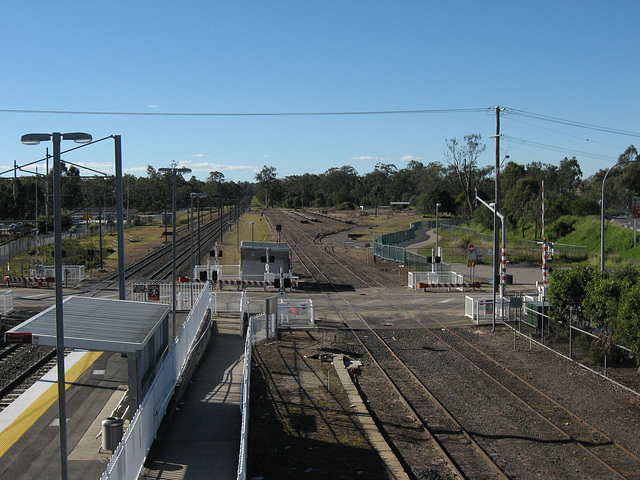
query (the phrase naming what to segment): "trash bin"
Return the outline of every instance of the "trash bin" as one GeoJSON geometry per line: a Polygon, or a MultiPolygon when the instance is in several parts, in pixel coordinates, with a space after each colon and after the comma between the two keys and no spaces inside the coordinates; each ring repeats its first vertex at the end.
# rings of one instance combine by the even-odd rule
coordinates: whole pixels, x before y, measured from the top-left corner
{"type": "Polygon", "coordinates": [[[123,421],[121,418],[109,417],[102,421],[102,449],[114,452],[121,440],[123,435],[123,421]]]}

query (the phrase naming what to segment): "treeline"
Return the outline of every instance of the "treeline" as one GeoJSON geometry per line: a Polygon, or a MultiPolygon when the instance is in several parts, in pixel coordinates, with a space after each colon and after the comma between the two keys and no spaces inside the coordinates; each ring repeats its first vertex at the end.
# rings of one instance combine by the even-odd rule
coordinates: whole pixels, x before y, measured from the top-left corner
{"type": "MultiPolygon", "coordinates": [[[[461,139],[447,139],[444,160],[425,163],[414,160],[401,169],[392,164],[378,163],[371,172],[360,174],[351,166],[333,167],[323,173],[296,175],[278,178],[276,167],[266,165],[255,177],[256,183],[227,181],[221,172],[211,172],[205,181],[177,175],[177,203],[180,208],[190,205],[190,193],[206,193],[207,197],[200,202],[204,208],[255,194],[263,205],[293,208],[313,207],[326,208],[340,206],[354,208],[361,206],[380,207],[397,201],[408,202],[423,215],[434,215],[437,203],[441,214],[466,218],[492,229],[493,214],[474,199],[476,195],[488,202],[494,202],[494,168],[478,166],[478,157],[486,148],[478,134],[470,134],[461,139]]],[[[603,179],[610,165],[585,180],[577,158],[564,158],[554,164],[535,162],[519,164],[504,157],[500,174],[500,211],[508,220],[508,232],[516,231],[523,237],[540,239],[541,233],[541,211],[542,181],[544,186],[546,226],[553,235],[562,236],[570,232],[573,224],[563,216],[598,214],[603,179]]],[[[48,209],[51,215],[51,172],[46,178],[27,176],[4,178],[0,185],[0,219],[14,221],[41,218],[47,209],[45,199],[49,198],[48,209]]],[[[81,177],[77,168],[63,166],[62,203],[64,212],[73,212],[87,207],[112,209],[115,204],[115,177],[81,177]]],[[[173,176],[148,166],[146,176],[125,175],[123,179],[125,206],[144,212],[158,212],[171,207],[173,176]]],[[[633,196],[640,195],[640,162],[614,168],[608,175],[606,186],[606,210],[613,211],[629,207],[633,196]]],[[[633,144],[619,158],[619,162],[636,162],[640,157],[633,144]]]]}
{"type": "MultiPolygon", "coordinates": [[[[0,182],[0,219],[9,220],[35,221],[36,217],[43,219],[47,211],[52,217],[52,172],[47,175],[30,176],[21,176],[0,182]]],[[[115,207],[115,176],[81,177],[76,167],[63,165],[61,182],[62,204],[65,213],[70,213],[88,208],[92,209],[99,208],[112,211],[115,207]]],[[[143,212],[157,212],[172,208],[173,178],[172,173],[161,173],[149,166],[145,177],[123,175],[123,190],[124,206],[143,212]]],[[[238,183],[226,180],[223,174],[217,171],[210,173],[206,181],[202,181],[193,176],[187,180],[182,174],[176,175],[177,204],[180,209],[190,206],[190,193],[206,193],[207,197],[200,201],[201,208],[217,207],[222,201],[225,205],[242,198],[253,195],[254,184],[247,182],[238,183]]]]}
{"type": "MultiPolygon", "coordinates": [[[[479,167],[478,156],[486,147],[481,141],[480,135],[466,135],[462,141],[455,139],[447,140],[444,162],[431,162],[426,164],[413,160],[400,170],[393,164],[378,163],[372,172],[361,175],[352,166],[334,167],[321,174],[305,174],[278,178],[275,166],[265,166],[256,176],[256,195],[264,206],[280,206],[290,208],[315,207],[323,208],[341,206],[351,208],[362,206],[379,207],[397,201],[408,202],[421,213],[434,216],[437,202],[441,213],[470,219],[492,228],[493,216],[490,211],[475,201],[476,194],[487,202],[494,202],[494,167],[479,167]]],[[[507,218],[509,231],[517,231],[522,237],[541,238],[542,188],[544,180],[545,214],[547,227],[567,215],[599,215],[603,179],[610,166],[585,179],[577,158],[563,158],[556,164],[533,162],[525,165],[514,162],[505,157],[500,171],[500,211],[507,218]]],[[[606,179],[606,211],[613,211],[629,207],[633,196],[640,195],[640,163],[632,163],[612,170],[606,179]]],[[[619,162],[640,160],[637,149],[632,145],[619,158],[619,162]]],[[[572,223],[559,221],[556,225],[558,235],[568,234],[572,223]]]]}

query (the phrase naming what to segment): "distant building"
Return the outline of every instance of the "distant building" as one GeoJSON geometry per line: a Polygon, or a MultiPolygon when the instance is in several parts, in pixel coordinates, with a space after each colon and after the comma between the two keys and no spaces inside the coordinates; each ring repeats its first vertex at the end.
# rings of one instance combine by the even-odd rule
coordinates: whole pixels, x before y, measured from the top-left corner
{"type": "Polygon", "coordinates": [[[265,273],[275,274],[279,274],[282,268],[282,273],[289,273],[291,270],[291,262],[290,255],[291,249],[286,243],[241,241],[241,272],[243,280],[263,280],[265,273]]]}

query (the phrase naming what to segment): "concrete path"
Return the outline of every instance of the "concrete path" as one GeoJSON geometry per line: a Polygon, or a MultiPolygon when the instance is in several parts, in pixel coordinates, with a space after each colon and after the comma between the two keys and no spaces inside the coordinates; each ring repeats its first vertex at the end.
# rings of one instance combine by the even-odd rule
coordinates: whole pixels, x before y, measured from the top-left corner
{"type": "Polygon", "coordinates": [[[167,429],[158,440],[158,445],[151,466],[142,478],[158,480],[181,480],[205,478],[209,480],[236,479],[239,453],[241,422],[241,396],[242,364],[244,352],[244,338],[237,335],[218,334],[213,339],[208,351],[205,355],[179,408],[174,414],[167,429]]]}

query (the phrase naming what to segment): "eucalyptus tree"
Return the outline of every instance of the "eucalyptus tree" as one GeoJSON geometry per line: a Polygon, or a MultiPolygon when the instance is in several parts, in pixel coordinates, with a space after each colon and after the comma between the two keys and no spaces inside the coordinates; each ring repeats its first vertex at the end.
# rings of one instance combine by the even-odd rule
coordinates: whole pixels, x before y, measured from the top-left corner
{"type": "Polygon", "coordinates": [[[257,181],[257,196],[265,207],[269,208],[269,203],[273,204],[274,203],[276,191],[277,175],[275,167],[268,167],[264,165],[261,171],[256,174],[255,178],[257,181]]]}
{"type": "Polygon", "coordinates": [[[455,137],[445,141],[447,148],[444,153],[445,160],[454,170],[457,176],[465,198],[468,213],[472,218],[475,208],[474,202],[475,196],[475,190],[480,182],[483,172],[478,166],[478,158],[486,149],[486,145],[482,143],[480,134],[470,134],[464,136],[463,142],[459,142],[455,137]]]}
{"type": "Polygon", "coordinates": [[[428,214],[435,215],[435,207],[436,203],[441,203],[440,212],[454,214],[457,212],[456,198],[460,189],[455,179],[452,179],[447,173],[447,169],[440,162],[431,162],[419,169],[414,169],[416,176],[415,199],[416,205],[423,213],[428,214]]]}
{"type": "Polygon", "coordinates": [[[327,170],[321,178],[320,188],[325,197],[325,202],[329,205],[337,205],[341,203],[348,202],[356,203],[360,200],[355,195],[359,179],[356,171],[352,166],[346,165],[339,168],[333,167],[327,170]]]}

